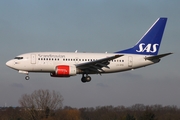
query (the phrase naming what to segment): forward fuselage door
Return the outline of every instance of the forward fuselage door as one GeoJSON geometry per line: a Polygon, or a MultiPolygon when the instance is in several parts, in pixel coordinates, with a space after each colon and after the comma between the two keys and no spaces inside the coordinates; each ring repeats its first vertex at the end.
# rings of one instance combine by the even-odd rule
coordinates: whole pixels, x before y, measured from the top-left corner
{"type": "Polygon", "coordinates": [[[35,54],[31,54],[31,64],[36,64],[36,55],[35,54]]]}
{"type": "Polygon", "coordinates": [[[128,67],[132,67],[133,65],[133,60],[132,56],[128,56],[128,67]]]}

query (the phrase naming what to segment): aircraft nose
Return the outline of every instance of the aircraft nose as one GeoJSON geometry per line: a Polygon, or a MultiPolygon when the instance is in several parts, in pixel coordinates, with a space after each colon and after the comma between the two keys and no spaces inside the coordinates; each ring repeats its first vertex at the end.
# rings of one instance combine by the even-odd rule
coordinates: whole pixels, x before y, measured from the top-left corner
{"type": "Polygon", "coordinates": [[[13,63],[10,59],[10,61],[7,61],[6,64],[7,66],[12,68],[13,63]]]}

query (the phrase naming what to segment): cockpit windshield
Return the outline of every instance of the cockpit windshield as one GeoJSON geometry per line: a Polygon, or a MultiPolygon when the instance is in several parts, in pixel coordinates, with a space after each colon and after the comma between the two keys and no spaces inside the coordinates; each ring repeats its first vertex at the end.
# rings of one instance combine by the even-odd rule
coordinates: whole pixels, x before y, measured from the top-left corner
{"type": "Polygon", "coordinates": [[[19,60],[24,58],[22,57],[16,57],[13,59],[18,59],[19,60]]]}

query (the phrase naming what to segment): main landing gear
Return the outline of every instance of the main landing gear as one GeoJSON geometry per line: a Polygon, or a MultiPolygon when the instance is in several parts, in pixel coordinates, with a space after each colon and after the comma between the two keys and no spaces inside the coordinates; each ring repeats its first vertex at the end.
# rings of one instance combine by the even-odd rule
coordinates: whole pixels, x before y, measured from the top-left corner
{"type": "Polygon", "coordinates": [[[86,75],[85,77],[83,73],[82,76],[81,80],[84,84],[86,82],[90,82],[91,81],[91,77],[86,74],[86,75]]]}

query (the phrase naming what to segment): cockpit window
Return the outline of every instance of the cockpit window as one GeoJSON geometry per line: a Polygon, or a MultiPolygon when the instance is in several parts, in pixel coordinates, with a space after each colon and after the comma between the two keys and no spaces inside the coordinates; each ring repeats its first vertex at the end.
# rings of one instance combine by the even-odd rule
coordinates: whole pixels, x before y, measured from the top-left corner
{"type": "Polygon", "coordinates": [[[18,59],[19,60],[24,58],[22,57],[16,57],[13,59],[18,59]]]}

